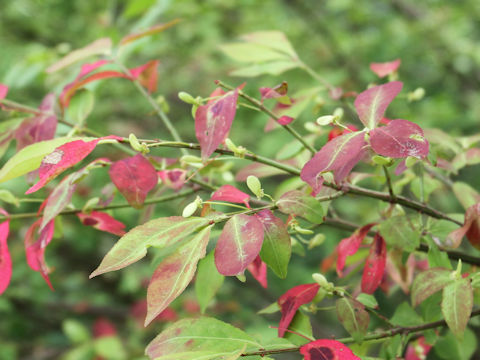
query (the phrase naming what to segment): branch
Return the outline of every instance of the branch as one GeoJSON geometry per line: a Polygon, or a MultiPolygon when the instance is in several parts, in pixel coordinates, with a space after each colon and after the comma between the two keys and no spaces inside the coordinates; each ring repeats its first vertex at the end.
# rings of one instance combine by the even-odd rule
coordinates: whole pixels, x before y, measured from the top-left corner
{"type": "MultiPolygon", "coordinates": [[[[243,92],[242,90],[238,90],[239,96],[243,98],[255,106],[260,110],[277,121],[277,123],[280,117],[264,106],[261,102],[256,99],[251,97],[243,92]]],[[[283,129],[284,128],[301,143],[307,149],[314,155],[317,151],[309,144],[308,144],[300,134],[289,125],[282,125],[283,129]]],[[[229,90],[234,90],[235,88],[218,80],[215,82],[219,86],[229,90]]]]}
{"type": "MultiPolygon", "coordinates": [[[[386,202],[399,204],[434,218],[447,220],[461,226],[464,224],[435,209],[414,200],[398,195],[393,198],[387,193],[354,186],[346,183],[339,185],[333,183],[325,182],[324,186],[343,192],[381,200],[386,202]]],[[[291,166],[278,162],[269,158],[265,157],[250,152],[245,154],[244,158],[252,161],[268,165],[284,171],[292,175],[299,176],[300,170],[291,166]]],[[[161,141],[148,144],[148,147],[163,147],[186,148],[194,150],[200,150],[200,145],[193,143],[165,141],[161,141]]],[[[219,154],[236,156],[234,152],[226,149],[218,149],[214,151],[219,154]]]]}
{"type": "MultiPolygon", "coordinates": [[[[363,339],[363,341],[370,341],[393,337],[400,334],[405,335],[439,327],[447,326],[445,320],[439,320],[441,321],[436,321],[417,326],[403,327],[398,327],[378,333],[367,334],[363,339]]],[[[260,350],[260,351],[244,353],[240,355],[241,357],[256,356],[262,356],[282,353],[291,352],[298,352],[300,349],[300,347],[292,347],[290,348],[279,349],[271,350],[260,350]]],[[[353,343],[356,341],[351,337],[337,339],[337,341],[347,344],[349,343],[353,343]]],[[[471,312],[470,319],[479,315],[480,315],[480,309],[471,312]]]]}

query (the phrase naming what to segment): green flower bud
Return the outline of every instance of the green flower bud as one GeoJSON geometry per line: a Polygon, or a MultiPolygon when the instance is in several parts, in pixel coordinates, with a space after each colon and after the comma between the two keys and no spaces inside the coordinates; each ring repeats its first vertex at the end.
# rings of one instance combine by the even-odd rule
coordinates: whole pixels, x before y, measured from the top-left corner
{"type": "Polygon", "coordinates": [[[194,105],[198,105],[198,103],[193,96],[186,92],[181,91],[178,94],[179,99],[186,103],[194,105]]]}
{"type": "Polygon", "coordinates": [[[326,126],[330,124],[334,121],[336,117],[332,115],[324,115],[326,116],[322,116],[316,119],[316,123],[321,126],[326,126]]]}
{"type": "Polygon", "coordinates": [[[372,161],[376,164],[384,166],[391,166],[393,163],[393,159],[389,157],[384,157],[379,155],[375,155],[372,157],[372,161]]]}
{"type": "Polygon", "coordinates": [[[324,234],[317,234],[310,240],[308,245],[308,249],[312,249],[316,247],[321,245],[325,240],[325,238],[326,238],[324,234]]]}
{"type": "Polygon", "coordinates": [[[260,199],[264,196],[264,192],[261,186],[261,182],[260,181],[256,176],[252,175],[248,176],[246,181],[247,185],[247,186],[254,195],[259,199],[260,199]]]}

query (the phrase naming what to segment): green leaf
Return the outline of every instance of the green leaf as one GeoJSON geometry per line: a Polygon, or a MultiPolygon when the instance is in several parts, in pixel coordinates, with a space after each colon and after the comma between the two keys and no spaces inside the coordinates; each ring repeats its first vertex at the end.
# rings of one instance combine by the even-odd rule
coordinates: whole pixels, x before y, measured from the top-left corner
{"type": "Polygon", "coordinates": [[[396,309],[390,321],[395,325],[403,327],[416,326],[420,325],[423,323],[422,319],[415,311],[407,302],[402,302],[396,309]]]}
{"type": "Polygon", "coordinates": [[[251,43],[259,44],[278,51],[288,55],[293,58],[297,58],[297,54],[287,38],[284,33],[278,31],[272,30],[274,31],[259,31],[243,35],[241,39],[251,43]]]}
{"type": "Polygon", "coordinates": [[[198,270],[195,281],[195,289],[196,295],[202,314],[204,313],[208,305],[224,282],[224,276],[217,271],[214,260],[214,251],[211,251],[205,258],[199,261],[198,266],[198,270]]]}
{"type": "Polygon", "coordinates": [[[444,336],[440,337],[436,343],[433,349],[438,357],[442,359],[449,360],[455,359],[456,360],[467,360],[471,359],[477,347],[477,338],[474,332],[469,329],[466,329],[463,340],[459,341],[453,334],[454,333],[449,332],[444,336]]]}
{"type": "Polygon", "coordinates": [[[446,252],[441,252],[438,246],[434,240],[427,236],[428,237],[424,237],[424,238],[428,244],[429,248],[427,256],[428,256],[428,263],[430,268],[434,268],[439,267],[448,269],[452,269],[451,263],[446,252]]]}
{"type": "MultiPolygon", "coordinates": [[[[441,188],[442,184],[440,181],[428,176],[423,176],[423,192],[424,202],[428,202],[430,194],[436,190],[441,188]]],[[[410,189],[415,196],[419,199],[421,199],[422,188],[421,179],[417,176],[411,181],[410,185],[410,189]]]]}
{"type": "Polygon", "coordinates": [[[368,312],[365,309],[364,305],[358,301],[351,299],[343,297],[336,301],[336,308],[337,316],[340,322],[350,335],[354,338],[356,342],[361,342],[363,338],[367,331],[370,319],[368,312]]]}
{"type": "Polygon", "coordinates": [[[313,223],[317,224],[321,224],[323,221],[324,212],[321,203],[313,197],[302,192],[301,191],[293,190],[282,195],[276,204],[281,212],[291,215],[295,215],[300,216],[313,223]]]}
{"type": "Polygon", "coordinates": [[[86,89],[77,92],[71,99],[68,107],[66,113],[71,122],[79,126],[82,126],[84,122],[89,115],[93,109],[94,105],[94,96],[92,92],[86,89]]]}
{"type": "Polygon", "coordinates": [[[264,308],[257,312],[257,314],[271,314],[280,311],[280,307],[277,301],[273,303],[264,308]]]}
{"type": "Polygon", "coordinates": [[[465,183],[461,182],[455,182],[452,187],[455,195],[458,200],[465,209],[467,209],[475,204],[480,201],[480,194],[473,188],[469,185],[465,183]]]}
{"type": "Polygon", "coordinates": [[[1,189],[0,192],[0,201],[6,202],[7,203],[12,204],[18,207],[20,203],[17,197],[15,196],[9,191],[5,189],[1,189]]]}
{"type": "Polygon", "coordinates": [[[390,218],[383,222],[379,226],[379,231],[388,245],[402,249],[409,252],[413,251],[419,246],[421,234],[418,225],[418,223],[415,218],[402,215],[398,215],[390,218]]]}
{"type": "Polygon", "coordinates": [[[443,315],[448,326],[457,338],[462,338],[466,327],[469,320],[473,305],[473,290],[469,278],[460,278],[462,279],[457,279],[452,283],[444,287],[441,306],[443,315]]]}
{"type": "Polygon", "coordinates": [[[118,241],[106,255],[99,266],[90,276],[90,278],[111,271],[117,270],[125,267],[143,258],[147,253],[147,248],[151,246],[159,248],[164,248],[177,245],[184,240],[188,236],[200,228],[207,225],[209,221],[208,219],[196,217],[185,218],[178,216],[162,218],[152,220],[142,225],[136,227],[123,236],[118,241]]]}
{"type": "Polygon", "coordinates": [[[145,322],[145,327],[153,320],[175,299],[181,294],[191,281],[196,271],[198,261],[205,256],[206,250],[210,235],[210,231],[213,225],[210,225],[191,237],[191,239],[162,261],[155,271],[150,281],[147,291],[147,314],[145,322]]]}
{"type": "Polygon", "coordinates": [[[94,344],[94,348],[95,354],[101,357],[106,360],[120,360],[127,359],[127,355],[122,344],[121,340],[116,336],[104,336],[99,338],[95,339],[94,344]]]}
{"type": "Polygon", "coordinates": [[[62,324],[62,328],[64,333],[69,339],[73,343],[78,344],[86,342],[90,339],[90,331],[80,322],[76,320],[70,319],[66,319],[62,324]]]}
{"type": "Polygon", "coordinates": [[[279,60],[260,64],[256,64],[238,69],[233,71],[228,74],[232,76],[245,77],[254,77],[265,74],[275,75],[279,75],[286,71],[299,67],[298,63],[293,62],[290,60],[279,60]]]}
{"type": "Polygon", "coordinates": [[[232,59],[239,62],[250,63],[259,63],[280,60],[288,61],[289,59],[287,55],[280,52],[274,49],[268,47],[252,43],[241,42],[235,43],[224,44],[220,46],[220,50],[226,55],[232,59]]]}
{"type": "MultiPolygon", "coordinates": [[[[310,318],[301,311],[297,311],[292,321],[288,327],[289,330],[293,331],[313,340],[314,339],[312,329],[310,318]]],[[[305,338],[295,334],[287,331],[283,337],[293,344],[300,346],[305,344],[309,342],[305,338]]]]}
{"type": "Polygon", "coordinates": [[[356,298],[356,300],[366,306],[373,309],[378,308],[378,303],[375,297],[372,295],[364,293],[360,293],[356,298]]]}
{"type": "Polygon", "coordinates": [[[264,238],[260,254],[261,259],[270,267],[277,276],[283,279],[286,278],[289,262],[291,255],[291,240],[286,226],[281,219],[275,217],[270,210],[263,210],[257,214],[257,218],[261,221],[264,231],[264,238]]]}
{"type": "Polygon", "coordinates": [[[417,306],[426,299],[433,294],[442,289],[446,286],[454,281],[452,277],[451,278],[452,271],[444,268],[432,268],[418,274],[413,282],[411,296],[412,304],[415,308],[417,306]]]}
{"type": "Polygon", "coordinates": [[[22,149],[11,158],[7,162],[0,170],[0,183],[5,182],[12,179],[26,174],[39,168],[43,157],[51,153],[58,147],[68,142],[79,140],[89,141],[92,138],[84,137],[61,137],[50,140],[35,143],[22,149]]]}
{"type": "Polygon", "coordinates": [[[146,348],[146,353],[151,359],[160,360],[191,360],[196,359],[209,360],[218,359],[222,357],[227,357],[237,353],[247,345],[247,349],[259,349],[263,347],[251,337],[239,329],[213,318],[203,317],[196,319],[183,319],[171,325],[156,337],[146,348]]]}

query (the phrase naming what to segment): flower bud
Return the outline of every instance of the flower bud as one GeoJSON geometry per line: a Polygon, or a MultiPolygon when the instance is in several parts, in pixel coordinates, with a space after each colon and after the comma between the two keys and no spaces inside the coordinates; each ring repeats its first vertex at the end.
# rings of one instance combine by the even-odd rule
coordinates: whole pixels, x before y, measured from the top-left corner
{"type": "Polygon", "coordinates": [[[321,126],[325,126],[330,124],[334,121],[335,117],[336,116],[330,115],[324,115],[326,116],[322,116],[316,119],[316,123],[321,126]]]}
{"type": "Polygon", "coordinates": [[[198,104],[194,97],[188,93],[182,91],[178,93],[178,95],[179,99],[186,103],[193,105],[197,105],[198,104]]]}
{"type": "Polygon", "coordinates": [[[246,182],[248,187],[253,194],[259,199],[260,199],[264,196],[264,192],[261,186],[261,182],[260,181],[256,176],[250,175],[249,177],[248,175],[246,182]]]}

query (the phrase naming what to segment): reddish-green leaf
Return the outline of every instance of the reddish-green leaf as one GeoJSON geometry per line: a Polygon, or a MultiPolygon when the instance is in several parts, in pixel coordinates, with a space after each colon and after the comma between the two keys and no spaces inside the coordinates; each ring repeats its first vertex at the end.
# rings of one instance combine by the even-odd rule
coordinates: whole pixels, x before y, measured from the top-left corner
{"type": "Polygon", "coordinates": [[[169,188],[176,190],[180,190],[183,186],[185,182],[187,171],[183,169],[172,169],[168,170],[162,170],[157,172],[158,176],[164,185],[169,188]]]}
{"type": "Polygon", "coordinates": [[[432,268],[422,272],[416,276],[412,286],[411,292],[412,304],[414,307],[419,305],[421,303],[426,299],[435,293],[454,281],[452,277],[452,271],[444,268],[432,268]]]}
{"type": "Polygon", "coordinates": [[[370,68],[378,77],[382,78],[396,71],[399,67],[401,63],[401,59],[397,59],[390,62],[376,63],[370,63],[370,68]]]}
{"type": "Polygon", "coordinates": [[[459,246],[462,240],[463,236],[466,236],[470,243],[475,247],[480,250],[480,203],[476,203],[476,204],[469,207],[466,212],[465,215],[464,225],[458,229],[452,232],[448,235],[447,240],[449,242],[449,246],[455,247],[459,246]]]}
{"type": "Polygon", "coordinates": [[[147,292],[147,302],[148,306],[147,315],[145,321],[145,327],[158,315],[176,298],[181,294],[191,281],[196,271],[198,261],[205,256],[207,244],[209,240],[211,225],[191,237],[184,245],[180,246],[177,250],[162,261],[155,271],[150,281],[147,292]]]}
{"type": "Polygon", "coordinates": [[[297,190],[292,190],[282,195],[276,204],[281,212],[286,214],[300,216],[313,223],[319,224],[323,222],[324,218],[324,211],[321,203],[313,197],[297,190]]]}
{"type": "Polygon", "coordinates": [[[248,207],[250,207],[248,202],[250,197],[249,195],[239,190],[231,185],[223,185],[217,190],[212,194],[211,200],[215,200],[236,203],[244,203],[248,207]]]}
{"type": "Polygon", "coordinates": [[[147,88],[148,92],[151,93],[155,92],[157,89],[158,74],[158,70],[159,60],[151,60],[145,64],[135,68],[129,70],[131,75],[133,79],[138,79],[141,85],[147,88]]]}
{"type": "Polygon", "coordinates": [[[111,271],[117,270],[125,267],[143,258],[147,253],[148,247],[152,246],[160,248],[164,248],[175,245],[184,240],[191,234],[200,228],[208,224],[209,219],[194,217],[185,218],[181,217],[169,217],[152,220],[131,230],[118,241],[107,254],[102,261],[100,265],[90,276],[90,278],[111,271]]]}
{"type": "Polygon", "coordinates": [[[349,237],[341,240],[336,249],[337,253],[337,260],[336,271],[340,278],[344,275],[342,271],[345,265],[345,262],[347,257],[355,254],[358,250],[365,237],[366,237],[371,228],[377,224],[375,223],[370,223],[358,229],[349,237]]]}
{"type": "Polygon", "coordinates": [[[362,341],[363,338],[367,331],[370,319],[368,312],[365,309],[364,305],[358,301],[348,298],[344,297],[336,300],[336,308],[337,316],[339,320],[343,326],[352,337],[358,342],[362,341]]]}
{"type": "Polygon", "coordinates": [[[336,182],[341,182],[350,172],[356,164],[360,161],[364,154],[366,143],[364,139],[366,132],[350,132],[337,137],[327,143],[311,160],[306,163],[301,172],[301,178],[312,187],[314,193],[318,193],[323,183],[322,173],[332,171],[336,182]]]}
{"type": "Polygon", "coordinates": [[[44,254],[47,246],[53,237],[54,229],[54,220],[50,221],[40,232],[39,230],[41,219],[39,219],[33,223],[27,231],[25,235],[25,247],[27,262],[31,269],[40,273],[50,288],[54,290],[48,276],[50,271],[45,261],[44,254]]]}
{"type": "Polygon", "coordinates": [[[156,171],[152,164],[141,154],[137,154],[137,155],[115,162],[111,167],[109,171],[110,178],[117,188],[127,200],[129,204],[136,208],[141,208],[147,195],[158,183],[158,176],[156,171]]]}
{"type": "Polygon", "coordinates": [[[305,360],[360,360],[347,346],[340,342],[335,340],[325,339],[321,339],[309,343],[304,345],[300,348],[300,352],[304,357],[305,360]]]}
{"type": "Polygon", "coordinates": [[[292,288],[282,295],[278,300],[282,316],[279,324],[278,333],[278,337],[283,337],[291,322],[295,314],[299,307],[312,301],[316,295],[320,287],[316,282],[311,284],[304,284],[296,286],[292,288]]]}
{"type": "Polygon", "coordinates": [[[266,209],[257,213],[256,216],[262,224],[264,231],[264,239],[260,254],[261,259],[271,268],[276,275],[283,279],[286,278],[289,262],[291,255],[291,241],[287,226],[286,226],[282,220],[276,217],[270,210],[266,209]]]}
{"type": "Polygon", "coordinates": [[[132,34],[126,36],[120,41],[120,45],[124,45],[137,40],[144,37],[150,36],[163,31],[175,25],[182,20],[180,19],[176,19],[164,24],[160,24],[153,26],[150,28],[144,31],[138,33],[132,34]]]}
{"type": "Polygon", "coordinates": [[[217,243],[215,251],[215,263],[219,272],[224,275],[230,276],[242,274],[247,267],[258,255],[262,246],[264,235],[262,223],[254,216],[250,216],[243,214],[237,214],[230,218],[225,225],[217,243]]]}
{"type": "Polygon", "coordinates": [[[369,294],[373,293],[381,283],[384,274],[386,263],[386,244],[383,238],[377,233],[371,246],[370,251],[365,264],[362,279],[361,286],[362,292],[369,294]]]}
{"type": "Polygon", "coordinates": [[[113,139],[117,140],[122,138],[114,136],[107,136],[86,142],[82,140],[77,140],[66,143],[58,147],[51,153],[45,156],[42,161],[39,170],[39,181],[26,191],[26,194],[33,193],[55,178],[65,170],[73,166],[82,160],[92,152],[100,140],[107,139],[113,139]]]}
{"type": "Polygon", "coordinates": [[[75,50],[71,52],[61,59],[49,67],[45,72],[50,73],[57,71],[86,58],[94,55],[109,54],[111,50],[112,43],[110,38],[101,38],[82,48],[75,50]]]}
{"type": "Polygon", "coordinates": [[[47,94],[39,107],[39,113],[33,117],[25,119],[17,129],[15,132],[15,136],[17,143],[17,152],[29,145],[42,141],[53,139],[57,126],[57,118],[53,111],[55,103],[55,94],[47,94]]]}
{"type": "Polygon", "coordinates": [[[458,338],[463,338],[463,334],[468,323],[473,306],[473,290],[471,284],[470,279],[466,278],[460,278],[443,288],[442,303],[441,302],[442,313],[448,326],[454,335],[455,334],[458,338]]]}
{"type": "Polygon", "coordinates": [[[207,159],[227,137],[235,115],[238,96],[238,90],[229,92],[223,96],[204,105],[198,107],[195,116],[195,129],[196,135],[201,147],[201,155],[204,162],[207,159]]]}
{"type": "Polygon", "coordinates": [[[261,100],[262,102],[266,99],[274,98],[279,102],[282,104],[289,105],[292,103],[287,95],[288,89],[288,85],[285,81],[280,84],[272,88],[268,87],[262,87],[259,89],[261,96],[261,100]]]}
{"type": "Polygon", "coordinates": [[[376,128],[370,132],[370,143],[373,150],[378,154],[394,158],[403,158],[410,157],[423,158],[428,155],[429,147],[429,143],[424,137],[423,130],[416,124],[406,120],[398,119],[389,122],[387,126],[376,128]]]}
{"type": "MultiPolygon", "coordinates": [[[[9,233],[9,220],[0,223],[0,295],[6,290],[10,282],[11,277],[12,273],[12,265],[10,253],[8,247],[7,240],[9,233]]],[[[0,208],[0,213],[3,215],[8,216],[8,213],[4,210],[0,208]]]]}
{"type": "Polygon", "coordinates": [[[215,360],[224,359],[243,350],[247,346],[252,350],[263,347],[251,337],[239,329],[231,325],[215,319],[206,317],[201,317],[196,319],[184,319],[177,322],[168,327],[153,340],[146,348],[146,354],[150,359],[161,360],[191,360],[195,359],[208,360],[215,360]]]}
{"type": "Polygon", "coordinates": [[[125,224],[115,219],[107,213],[97,211],[93,211],[90,213],[78,213],[77,215],[82,223],[85,225],[94,227],[96,229],[114,234],[115,235],[121,236],[125,235],[125,224]]]}
{"type": "Polygon", "coordinates": [[[354,104],[360,119],[365,126],[370,129],[374,129],[378,123],[383,117],[388,106],[400,92],[403,86],[403,82],[395,81],[386,84],[373,87],[359,94],[355,100],[354,104]]]}

